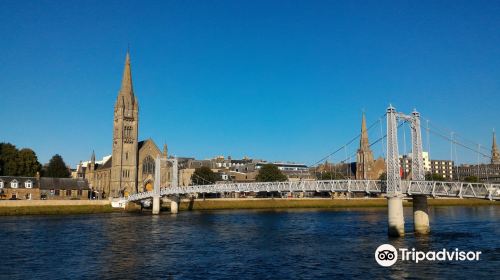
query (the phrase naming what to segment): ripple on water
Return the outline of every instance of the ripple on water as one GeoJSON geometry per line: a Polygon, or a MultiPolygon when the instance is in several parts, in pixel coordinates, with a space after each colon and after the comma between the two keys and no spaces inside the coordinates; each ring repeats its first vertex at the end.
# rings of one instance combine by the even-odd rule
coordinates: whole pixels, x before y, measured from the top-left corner
{"type": "Polygon", "coordinates": [[[2,250],[1,277],[6,279],[31,278],[67,279],[76,277],[106,279],[110,278],[235,279],[269,279],[404,278],[465,278],[500,277],[498,270],[500,258],[499,223],[500,208],[494,206],[484,207],[448,207],[430,208],[432,235],[418,238],[411,233],[411,209],[405,209],[407,237],[400,239],[389,239],[386,235],[386,210],[378,208],[321,210],[257,210],[182,212],[177,215],[163,214],[159,216],[114,213],[99,215],[8,217],[0,217],[0,246],[2,250]],[[480,250],[484,259],[475,263],[396,263],[393,267],[383,268],[377,265],[373,257],[374,250],[382,243],[391,243],[397,247],[416,248],[420,250],[432,250],[460,248],[466,250],[480,250]]]}

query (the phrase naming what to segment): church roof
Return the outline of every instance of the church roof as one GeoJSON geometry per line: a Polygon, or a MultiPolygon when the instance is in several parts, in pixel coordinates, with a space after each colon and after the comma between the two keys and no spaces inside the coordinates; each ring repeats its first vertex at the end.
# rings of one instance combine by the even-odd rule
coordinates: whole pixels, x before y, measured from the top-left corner
{"type": "Polygon", "coordinates": [[[98,165],[96,169],[98,170],[111,168],[112,164],[112,156],[110,156],[107,161],[103,164],[102,165],[98,165]]]}
{"type": "Polygon", "coordinates": [[[142,140],[144,141],[139,141],[138,144],[138,150],[140,150],[147,140],[142,140]]]}
{"type": "Polygon", "coordinates": [[[150,137],[149,139],[141,141],[138,142],[138,151],[139,151],[149,143],[158,151],[160,152],[159,148],[158,147],[155,143],[150,137]]]}

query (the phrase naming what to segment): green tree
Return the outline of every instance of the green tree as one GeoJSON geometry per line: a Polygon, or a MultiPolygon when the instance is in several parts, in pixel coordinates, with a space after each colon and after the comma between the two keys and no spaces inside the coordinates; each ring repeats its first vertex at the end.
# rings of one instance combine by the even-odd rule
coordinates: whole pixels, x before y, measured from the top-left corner
{"type": "Polygon", "coordinates": [[[445,179],[440,175],[435,173],[431,174],[432,173],[429,173],[425,174],[425,180],[430,181],[444,181],[445,179]]]}
{"type": "Polygon", "coordinates": [[[70,172],[65,163],[63,159],[60,155],[56,154],[51,159],[48,164],[47,169],[45,175],[46,177],[63,178],[67,178],[70,176],[70,172]]]}
{"type": "Polygon", "coordinates": [[[317,172],[316,174],[316,178],[319,180],[341,180],[346,178],[341,174],[340,174],[333,172],[328,171],[326,172],[317,172]]]}
{"type": "Polygon", "coordinates": [[[19,151],[18,156],[18,175],[23,176],[27,176],[31,177],[36,175],[36,172],[40,171],[41,167],[41,166],[34,151],[28,148],[24,148],[19,151]]]}
{"type": "Polygon", "coordinates": [[[256,181],[261,182],[270,182],[283,181],[287,181],[287,176],[282,173],[278,168],[276,165],[270,164],[265,164],[260,168],[259,172],[256,177],[256,181]]]}
{"type": "Polygon", "coordinates": [[[0,175],[5,176],[15,176],[19,175],[18,172],[18,152],[17,148],[13,145],[9,143],[0,143],[0,175]]]}
{"type": "Polygon", "coordinates": [[[479,181],[478,177],[474,176],[468,176],[464,178],[465,183],[466,182],[475,183],[479,182],[479,181]]]}
{"type": "Polygon", "coordinates": [[[213,184],[220,180],[221,179],[219,175],[211,170],[209,167],[208,167],[203,166],[199,168],[196,168],[192,176],[191,177],[191,181],[192,181],[194,185],[200,185],[213,184]]]}
{"type": "Polygon", "coordinates": [[[384,172],[382,173],[381,173],[378,179],[379,180],[387,180],[387,174],[388,173],[384,172]]]}

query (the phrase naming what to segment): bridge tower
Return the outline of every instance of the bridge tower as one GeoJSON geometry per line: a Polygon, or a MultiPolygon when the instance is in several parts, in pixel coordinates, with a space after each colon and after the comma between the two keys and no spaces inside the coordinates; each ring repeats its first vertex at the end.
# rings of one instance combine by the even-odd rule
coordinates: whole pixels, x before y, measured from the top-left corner
{"type": "MultiPolygon", "coordinates": [[[[388,209],[388,223],[389,229],[388,234],[391,236],[404,236],[404,221],[402,201],[402,194],[399,157],[397,133],[397,120],[401,119],[409,122],[411,127],[412,149],[412,180],[417,181],[425,181],[425,175],[424,164],[422,152],[422,139],[420,125],[420,115],[415,109],[410,116],[396,112],[394,107],[390,106],[387,110],[387,187],[388,209]]],[[[428,234],[430,230],[428,213],[427,198],[425,195],[413,195],[414,226],[414,231],[418,234],[428,234]]]]}
{"type": "Polygon", "coordinates": [[[387,165],[387,184],[388,214],[388,232],[389,236],[399,237],[404,235],[404,225],[403,206],[401,184],[400,169],[398,145],[397,132],[397,116],[396,109],[390,105],[387,110],[386,116],[387,120],[387,155],[386,159],[387,165]]]}
{"type": "MultiPolygon", "coordinates": [[[[178,158],[167,158],[165,152],[162,159],[159,155],[155,160],[155,178],[152,199],[153,203],[152,208],[152,214],[156,215],[160,213],[161,203],[161,185],[160,187],[161,177],[160,168],[162,160],[172,163],[173,175],[170,187],[178,188],[178,158]]],[[[179,206],[180,200],[179,196],[174,196],[170,198],[170,204],[171,202],[170,209],[172,214],[177,214],[179,206]]]]}
{"type": "MultiPolygon", "coordinates": [[[[420,125],[420,115],[415,109],[411,116],[412,151],[412,180],[417,181],[425,181],[425,174],[423,157],[422,152],[422,141],[420,125]]],[[[424,236],[430,232],[428,209],[427,196],[423,195],[413,195],[414,233],[424,236]]]]}

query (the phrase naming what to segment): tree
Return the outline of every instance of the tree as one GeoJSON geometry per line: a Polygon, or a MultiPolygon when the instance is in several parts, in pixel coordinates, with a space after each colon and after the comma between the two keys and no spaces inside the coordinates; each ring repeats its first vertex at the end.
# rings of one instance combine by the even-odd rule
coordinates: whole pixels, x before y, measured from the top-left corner
{"type": "Polygon", "coordinates": [[[36,154],[33,150],[26,148],[22,149],[19,151],[16,146],[9,143],[0,143],[0,176],[35,176],[36,172],[40,170],[41,167],[38,161],[36,154]]]}
{"type": "Polygon", "coordinates": [[[221,179],[219,175],[220,174],[215,173],[208,167],[203,166],[199,168],[196,168],[192,176],[191,177],[191,181],[192,181],[194,185],[200,185],[213,184],[220,180],[221,179]]]}
{"type": "Polygon", "coordinates": [[[478,183],[479,181],[478,177],[474,176],[468,176],[464,178],[464,181],[467,182],[474,183],[478,183]]]}
{"type": "Polygon", "coordinates": [[[379,180],[387,180],[387,174],[388,173],[384,172],[382,173],[381,173],[378,179],[379,180]]]}
{"type": "Polygon", "coordinates": [[[26,148],[19,150],[18,157],[18,175],[31,177],[36,175],[37,172],[41,170],[41,166],[34,151],[30,149],[26,148]]]}
{"type": "Polygon", "coordinates": [[[5,176],[14,176],[18,175],[18,168],[17,166],[18,162],[17,160],[18,156],[18,152],[17,148],[13,145],[9,143],[0,143],[0,175],[5,176]]]}
{"type": "Polygon", "coordinates": [[[341,174],[340,174],[333,172],[328,171],[326,172],[317,172],[316,174],[316,178],[319,180],[341,180],[346,178],[341,174]]]}
{"type": "Polygon", "coordinates": [[[445,179],[440,175],[435,173],[431,174],[432,173],[429,173],[425,174],[425,180],[428,181],[444,181],[445,179]]]}
{"type": "Polygon", "coordinates": [[[46,177],[61,178],[68,178],[70,175],[69,169],[67,167],[63,159],[60,155],[56,154],[51,159],[48,164],[47,169],[45,175],[46,177]]]}
{"type": "Polygon", "coordinates": [[[270,164],[266,164],[261,167],[257,176],[256,177],[256,181],[261,182],[272,182],[283,181],[287,181],[287,176],[282,173],[278,168],[276,165],[270,164]]]}

